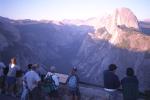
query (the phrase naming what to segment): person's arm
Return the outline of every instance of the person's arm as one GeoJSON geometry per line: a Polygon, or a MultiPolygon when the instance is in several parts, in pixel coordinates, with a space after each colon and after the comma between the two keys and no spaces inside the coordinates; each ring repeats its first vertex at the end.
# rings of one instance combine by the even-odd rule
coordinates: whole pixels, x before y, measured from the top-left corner
{"type": "Polygon", "coordinates": [[[38,74],[35,74],[34,77],[34,81],[35,79],[34,84],[38,85],[41,81],[41,79],[38,74]]]}
{"type": "Polygon", "coordinates": [[[48,74],[49,73],[47,73],[44,78],[45,80],[47,78],[48,74]]]}
{"type": "Polygon", "coordinates": [[[45,79],[52,74],[50,73],[52,72],[47,72],[46,76],[43,78],[45,79]]]}
{"type": "Polygon", "coordinates": [[[67,84],[70,78],[70,75],[67,79],[65,84],[67,84]]]}
{"type": "Polygon", "coordinates": [[[118,88],[122,90],[123,89],[124,77],[120,82],[120,88],[118,88]]]}
{"type": "Polygon", "coordinates": [[[120,81],[118,77],[118,76],[115,75],[114,79],[115,77],[115,87],[118,88],[120,87],[120,81]]]}
{"type": "Polygon", "coordinates": [[[77,82],[77,87],[79,87],[79,78],[76,74],[77,82]]]}

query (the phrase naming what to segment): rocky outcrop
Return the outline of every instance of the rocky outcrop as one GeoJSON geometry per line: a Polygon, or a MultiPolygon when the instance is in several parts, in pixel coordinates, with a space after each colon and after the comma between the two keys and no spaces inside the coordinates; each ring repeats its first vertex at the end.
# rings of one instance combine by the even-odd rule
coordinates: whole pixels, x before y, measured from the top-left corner
{"type": "Polygon", "coordinates": [[[129,9],[125,8],[121,8],[114,11],[114,13],[104,18],[102,22],[99,22],[99,24],[94,26],[96,30],[94,33],[90,33],[84,41],[78,53],[78,55],[77,60],[75,64],[79,69],[79,73],[81,77],[81,80],[87,81],[91,83],[99,84],[103,85],[103,71],[108,68],[108,65],[112,63],[116,64],[118,66],[117,73],[121,80],[125,75],[125,72],[127,67],[133,67],[135,71],[138,78],[140,82],[140,88],[141,90],[145,90],[150,89],[150,85],[149,87],[150,82],[149,78],[150,74],[149,71],[142,71],[145,69],[149,69],[149,65],[144,63],[148,62],[149,58],[145,58],[145,55],[148,55],[150,50],[150,44],[149,46],[150,41],[150,37],[143,34],[140,29],[138,23],[138,21],[136,17],[129,9]]]}
{"type": "Polygon", "coordinates": [[[116,15],[113,15],[115,23],[114,21],[114,23],[118,26],[122,26],[123,25],[128,28],[134,28],[138,30],[139,30],[139,28],[138,21],[136,17],[130,9],[126,8],[119,8],[121,9],[116,9],[115,13],[114,14],[116,15]]]}

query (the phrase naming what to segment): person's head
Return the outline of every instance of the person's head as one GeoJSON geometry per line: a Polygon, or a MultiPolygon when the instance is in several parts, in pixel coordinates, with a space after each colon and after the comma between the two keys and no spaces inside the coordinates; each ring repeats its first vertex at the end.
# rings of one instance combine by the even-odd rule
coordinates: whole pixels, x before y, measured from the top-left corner
{"type": "Polygon", "coordinates": [[[37,70],[35,69],[39,68],[39,64],[33,64],[31,67],[32,70],[37,70]]]}
{"type": "Polygon", "coordinates": [[[55,73],[56,71],[56,67],[55,66],[51,66],[50,68],[50,72],[55,73]]]}
{"type": "Polygon", "coordinates": [[[114,72],[117,68],[118,67],[114,64],[110,64],[108,70],[114,72]]]}
{"type": "Polygon", "coordinates": [[[127,68],[126,73],[127,76],[134,76],[134,70],[131,68],[127,68]]]}
{"type": "Polygon", "coordinates": [[[73,67],[71,73],[71,74],[75,74],[77,72],[77,68],[75,67],[73,67]]]}
{"type": "Polygon", "coordinates": [[[28,70],[31,70],[32,66],[32,64],[28,64],[28,70]]]}
{"type": "Polygon", "coordinates": [[[16,64],[16,58],[14,57],[12,58],[11,59],[11,64],[16,64]]]}

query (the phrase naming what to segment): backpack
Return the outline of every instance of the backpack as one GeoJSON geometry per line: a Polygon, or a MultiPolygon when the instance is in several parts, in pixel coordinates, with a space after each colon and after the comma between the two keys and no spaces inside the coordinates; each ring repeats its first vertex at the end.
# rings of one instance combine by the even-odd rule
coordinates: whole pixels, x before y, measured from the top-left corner
{"type": "Polygon", "coordinates": [[[54,80],[52,79],[52,75],[48,76],[44,79],[44,82],[42,88],[43,92],[48,93],[50,93],[56,91],[56,86],[54,80]]]}
{"type": "Polygon", "coordinates": [[[69,89],[73,90],[77,89],[77,77],[74,75],[70,77],[68,81],[68,85],[69,89]]]}

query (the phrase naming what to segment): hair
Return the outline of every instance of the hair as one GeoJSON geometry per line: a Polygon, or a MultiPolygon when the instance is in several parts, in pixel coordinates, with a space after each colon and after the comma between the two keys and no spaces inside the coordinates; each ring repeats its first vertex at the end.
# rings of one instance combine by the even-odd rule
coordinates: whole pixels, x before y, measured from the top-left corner
{"type": "Polygon", "coordinates": [[[109,71],[113,71],[117,69],[117,66],[114,64],[110,64],[109,67],[109,71]]]}
{"type": "Polygon", "coordinates": [[[127,68],[126,73],[127,76],[134,76],[134,72],[133,68],[127,68]]]}
{"type": "Polygon", "coordinates": [[[16,61],[16,57],[12,57],[14,58],[11,58],[11,62],[9,63],[13,64],[16,64],[17,62],[16,61]]]}
{"type": "Polygon", "coordinates": [[[28,69],[30,70],[32,68],[32,64],[28,64],[28,69]]]}
{"type": "Polygon", "coordinates": [[[75,74],[77,72],[77,68],[75,67],[73,67],[71,71],[71,74],[75,74]]]}

